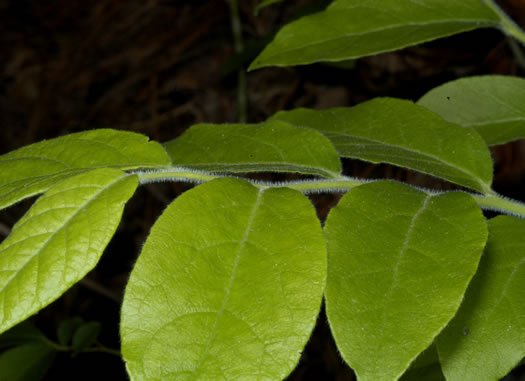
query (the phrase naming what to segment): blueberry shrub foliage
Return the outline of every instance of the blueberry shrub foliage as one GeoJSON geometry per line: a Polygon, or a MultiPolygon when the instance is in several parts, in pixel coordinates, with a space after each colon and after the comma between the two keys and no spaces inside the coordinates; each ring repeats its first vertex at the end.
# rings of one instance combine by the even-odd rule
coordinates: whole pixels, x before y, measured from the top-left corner
{"type": "MultiPolygon", "coordinates": [[[[0,355],[0,380],[38,379],[52,360],[54,352],[65,347],[81,351],[92,345],[100,326],[71,320],[59,329],[59,344],[54,344],[24,321],[51,303],[94,268],[119,225],[126,204],[139,186],[153,182],[188,182],[196,185],[171,202],[153,225],[127,283],[122,306],[120,328],[123,360],[131,380],[282,380],[294,370],[313,329],[324,300],[328,322],[340,355],[360,380],[496,380],[508,374],[525,355],[525,205],[493,191],[493,162],[489,147],[525,138],[525,79],[510,76],[488,75],[461,78],[432,89],[416,102],[389,97],[374,98],[354,106],[320,110],[299,108],[278,112],[259,124],[195,124],[175,140],[160,143],[138,133],[111,129],[91,129],[28,145],[0,156],[0,208],[6,208],[29,197],[39,196],[0,245],[0,333],[0,342],[7,350],[0,355]],[[433,176],[456,186],[450,191],[420,188],[396,181],[349,177],[342,173],[342,158],[388,164],[433,176]],[[322,225],[307,195],[323,192],[344,193],[322,225]],[[267,181],[245,175],[260,172],[299,173],[299,180],[267,181]],[[502,214],[487,220],[481,210],[493,210],[502,214]]],[[[253,61],[249,69],[353,60],[480,28],[496,28],[517,41],[525,42],[525,34],[492,0],[335,0],[325,9],[297,19],[284,26],[253,61]]],[[[260,9],[279,1],[262,1],[260,9]]]]}

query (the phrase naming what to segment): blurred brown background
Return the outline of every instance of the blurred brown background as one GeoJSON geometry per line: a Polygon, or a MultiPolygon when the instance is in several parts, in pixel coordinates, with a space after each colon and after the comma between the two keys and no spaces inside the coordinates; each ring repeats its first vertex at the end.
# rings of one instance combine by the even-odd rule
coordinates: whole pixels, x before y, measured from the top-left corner
{"type": "MultiPolygon", "coordinates": [[[[108,127],[140,132],[160,141],[172,140],[193,124],[201,122],[236,122],[237,71],[242,70],[280,27],[296,17],[323,8],[329,1],[288,0],[264,9],[255,16],[256,0],[239,0],[245,51],[240,55],[234,53],[229,9],[225,0],[112,0],[82,1],[60,0],[0,0],[0,154],[36,141],[86,129],[108,127]]],[[[300,107],[323,108],[353,105],[378,96],[392,96],[415,100],[435,86],[460,77],[483,74],[503,74],[524,76],[525,70],[518,63],[506,37],[496,30],[478,30],[395,52],[361,59],[343,66],[320,64],[299,67],[262,69],[247,74],[248,122],[260,122],[279,110],[300,107]]],[[[141,188],[126,208],[123,222],[97,268],[83,282],[31,319],[53,339],[58,322],[73,316],[103,322],[101,342],[112,348],[119,348],[118,328],[120,301],[127,278],[149,229],[168,202],[189,187],[179,184],[159,184],[141,188]]],[[[353,380],[352,372],[339,357],[330,335],[325,316],[321,314],[316,330],[290,380],[353,380]]],[[[127,380],[121,359],[107,354],[91,353],[71,358],[66,354],[59,356],[46,379],[103,380],[127,380]]],[[[493,148],[496,171],[495,190],[514,198],[524,200],[525,150],[523,141],[493,148]]],[[[422,186],[446,189],[450,186],[432,178],[384,165],[374,165],[344,160],[345,173],[359,177],[389,177],[422,186]]],[[[0,238],[4,236],[31,203],[23,202],[0,213],[0,238]]],[[[500,3],[518,23],[525,23],[525,0],[507,0],[500,3]]],[[[317,195],[312,198],[322,219],[338,199],[338,195],[317,195]]],[[[519,369],[507,379],[519,378],[519,369]]],[[[282,175],[269,178],[282,179],[282,175]]]]}

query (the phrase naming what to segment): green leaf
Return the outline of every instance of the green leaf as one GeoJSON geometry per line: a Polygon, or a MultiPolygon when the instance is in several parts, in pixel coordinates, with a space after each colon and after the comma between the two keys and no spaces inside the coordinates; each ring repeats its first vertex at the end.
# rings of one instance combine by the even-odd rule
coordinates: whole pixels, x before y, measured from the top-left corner
{"type": "Polygon", "coordinates": [[[445,378],[442,372],[436,347],[433,343],[432,345],[419,355],[416,359],[410,366],[406,373],[400,378],[400,381],[445,381],[445,378]]]}
{"type": "Polygon", "coordinates": [[[194,125],[180,137],[165,144],[174,164],[190,168],[211,171],[243,172],[250,171],[284,171],[318,175],[328,177],[338,177],[341,170],[341,165],[337,152],[328,139],[318,132],[309,129],[299,128],[277,121],[272,121],[256,125],[228,124],[221,125],[205,124],[194,125]]]}
{"type": "Polygon", "coordinates": [[[7,381],[39,381],[44,377],[54,360],[56,353],[52,348],[42,343],[31,343],[13,348],[0,354],[0,379],[7,381]]]}
{"type": "Polygon", "coordinates": [[[44,342],[48,340],[43,333],[31,323],[28,321],[24,321],[5,332],[0,335],[0,348],[24,344],[31,342],[44,342]]]}
{"type": "Polygon", "coordinates": [[[465,299],[456,316],[437,339],[437,346],[444,373],[448,380],[497,380],[511,371],[525,355],[525,240],[525,220],[507,216],[500,216],[489,220],[489,239],[478,270],[466,294],[465,299]]]}
{"type": "Polygon", "coordinates": [[[258,11],[266,7],[279,2],[281,2],[284,0],[261,0],[256,7],[256,11],[258,11]]]}
{"type": "Polygon", "coordinates": [[[132,195],[138,184],[137,176],[124,174],[121,170],[108,168],[90,171],[65,180],[53,187],[37,200],[33,206],[13,228],[11,234],[0,244],[0,332],[4,331],[41,309],[57,298],[95,266],[107,244],[113,235],[119,223],[125,203],[132,195]]]}
{"type": "Polygon", "coordinates": [[[66,346],[70,344],[76,331],[84,322],[82,318],[78,317],[73,317],[75,318],[68,319],[60,323],[57,329],[57,337],[60,344],[66,346]]]}
{"type": "Polygon", "coordinates": [[[324,11],[302,18],[283,27],[274,39],[251,65],[250,70],[267,66],[286,66],[312,63],[322,61],[337,61],[366,56],[399,49],[427,41],[483,27],[499,27],[499,17],[479,0],[456,0],[452,1],[430,0],[336,0],[324,11]]]}
{"type": "Polygon", "coordinates": [[[459,306],[468,284],[475,272],[487,237],[486,221],[475,201],[465,193],[428,194],[400,183],[381,181],[363,185],[350,190],[331,211],[326,221],[325,232],[328,241],[329,263],[326,293],[326,310],[335,340],[342,356],[355,371],[360,380],[394,380],[400,377],[414,359],[431,344],[436,336],[454,315],[459,306]]]}
{"type": "Polygon", "coordinates": [[[153,141],[148,141],[147,137],[136,133],[106,129],[100,129],[66,135],[62,137],[33,144],[0,156],[0,209],[4,208],[26,198],[42,193],[60,181],[88,170],[103,167],[112,167],[124,169],[131,169],[145,167],[166,166],[170,164],[169,157],[160,144],[153,141]]]}
{"type": "Polygon", "coordinates": [[[93,321],[81,325],[75,332],[73,338],[72,343],[72,347],[75,352],[80,352],[86,349],[95,344],[100,332],[101,328],[101,323],[93,321]]]}
{"type": "Polygon", "coordinates": [[[465,127],[474,128],[485,140],[488,145],[502,144],[525,137],[525,79],[508,76],[491,75],[465,78],[450,82],[431,90],[418,101],[419,104],[440,115],[447,120],[465,127]]]}
{"type": "Polygon", "coordinates": [[[133,271],[124,298],[121,327],[123,356],[132,379],[165,380],[178,378],[212,380],[266,379],[281,380],[296,366],[302,350],[314,326],[320,307],[326,276],[326,245],[319,221],[309,200],[297,191],[285,188],[257,188],[240,179],[217,179],[186,192],[172,203],[155,224],[133,271]]]}
{"type": "Polygon", "coordinates": [[[392,98],[377,98],[350,108],[335,108],[321,111],[317,110],[299,109],[277,113],[270,119],[284,121],[300,127],[308,127],[318,130],[330,139],[342,156],[359,159],[375,163],[384,162],[408,168],[435,176],[463,186],[484,192],[489,192],[492,179],[492,162],[489,150],[483,140],[476,132],[445,121],[437,115],[409,101],[392,98]]]}

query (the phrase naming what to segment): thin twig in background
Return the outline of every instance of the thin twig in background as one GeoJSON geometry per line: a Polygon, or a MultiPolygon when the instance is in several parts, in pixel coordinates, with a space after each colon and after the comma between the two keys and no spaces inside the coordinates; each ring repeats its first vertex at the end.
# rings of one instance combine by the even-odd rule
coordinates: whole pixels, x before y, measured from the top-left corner
{"type": "Polygon", "coordinates": [[[103,296],[119,304],[122,302],[122,298],[117,294],[105,287],[91,279],[87,278],[84,278],[79,281],[79,284],[89,289],[94,292],[103,296]]]}
{"type": "MultiPolygon", "coordinates": [[[[229,6],[230,12],[230,18],[234,41],[234,50],[236,54],[241,54],[244,48],[242,33],[242,28],[240,18],[239,8],[237,0],[226,0],[229,6]]],[[[238,71],[237,96],[237,111],[238,121],[244,124],[247,120],[247,82],[245,68],[241,67],[238,71]]]]}
{"type": "Polygon", "coordinates": [[[0,235],[7,236],[10,234],[11,230],[8,226],[0,222],[0,235]]]}
{"type": "Polygon", "coordinates": [[[516,60],[516,62],[521,69],[525,70],[525,55],[520,45],[515,39],[511,37],[507,37],[507,41],[512,52],[516,60]]]}

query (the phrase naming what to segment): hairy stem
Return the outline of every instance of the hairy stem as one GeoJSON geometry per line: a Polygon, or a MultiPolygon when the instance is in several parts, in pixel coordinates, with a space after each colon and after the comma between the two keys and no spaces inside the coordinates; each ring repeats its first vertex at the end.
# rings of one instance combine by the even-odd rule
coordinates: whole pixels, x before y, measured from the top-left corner
{"type": "MultiPolygon", "coordinates": [[[[316,179],[299,181],[283,182],[274,183],[245,179],[253,184],[254,186],[268,188],[287,187],[305,193],[338,192],[344,193],[355,187],[375,180],[358,179],[344,176],[334,179],[316,179]]],[[[164,182],[162,181],[201,183],[224,177],[236,177],[227,175],[213,174],[179,167],[179,168],[166,169],[155,171],[138,171],[133,173],[139,177],[141,184],[153,182],[164,182]]],[[[483,210],[495,210],[500,212],[525,218],[525,204],[518,201],[506,198],[490,190],[490,193],[484,194],[475,194],[469,193],[483,210]]],[[[441,193],[436,191],[427,189],[421,190],[432,193],[441,193]]]]}
{"type": "Polygon", "coordinates": [[[497,14],[500,19],[501,23],[501,28],[504,32],[520,41],[525,46],[525,32],[520,28],[516,22],[509,17],[497,3],[493,0],[483,0],[486,6],[490,8],[493,12],[497,14]]]}
{"type": "Polygon", "coordinates": [[[493,210],[521,217],[525,217],[525,204],[515,200],[510,199],[494,193],[490,195],[472,195],[477,202],[480,206],[482,208],[486,210],[493,210]]]}

